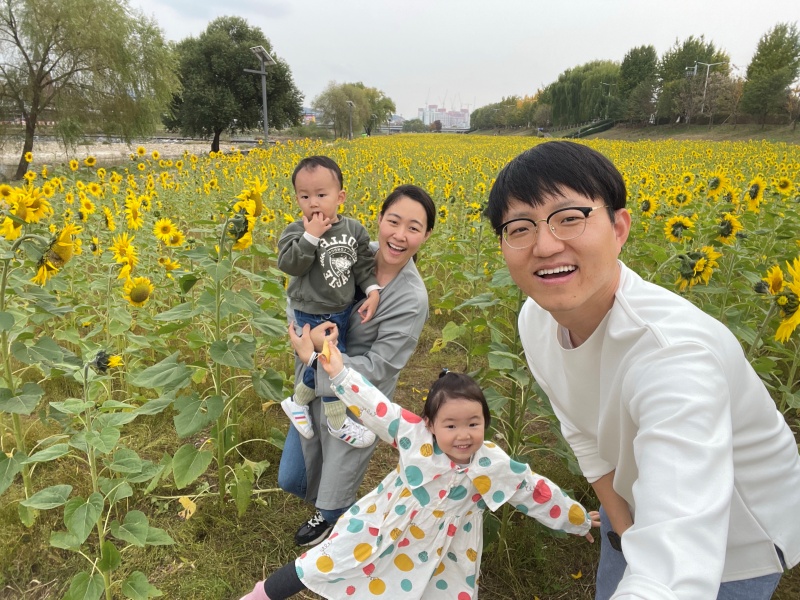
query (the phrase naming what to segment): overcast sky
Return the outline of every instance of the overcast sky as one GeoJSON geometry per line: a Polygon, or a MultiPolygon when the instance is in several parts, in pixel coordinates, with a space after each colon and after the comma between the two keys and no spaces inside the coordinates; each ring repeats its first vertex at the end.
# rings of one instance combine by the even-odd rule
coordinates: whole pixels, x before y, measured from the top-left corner
{"type": "Polygon", "coordinates": [[[472,110],[511,95],[531,95],[556,79],[563,70],[597,59],[622,60],[629,49],[651,43],[660,55],[679,40],[702,35],[727,53],[743,75],[760,37],[778,22],[800,22],[800,2],[796,0],[412,0],[128,0],[155,18],[171,41],[199,35],[214,17],[237,14],[263,30],[276,54],[289,63],[296,85],[304,95],[307,107],[329,82],[361,82],[378,88],[395,101],[398,113],[412,119],[425,103],[472,110]]]}

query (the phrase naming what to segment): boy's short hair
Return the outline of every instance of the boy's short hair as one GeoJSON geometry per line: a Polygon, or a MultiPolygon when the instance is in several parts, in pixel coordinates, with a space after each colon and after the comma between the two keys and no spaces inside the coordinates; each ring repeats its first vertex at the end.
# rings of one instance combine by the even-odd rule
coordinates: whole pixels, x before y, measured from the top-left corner
{"type": "Polygon", "coordinates": [[[488,203],[484,213],[489,219],[496,233],[500,235],[500,226],[511,202],[516,200],[532,206],[543,205],[546,196],[559,195],[564,188],[569,188],[588,198],[603,200],[613,223],[615,211],[625,207],[627,193],[623,177],[610,160],[600,153],[582,144],[564,141],[554,141],[539,144],[517,156],[500,171],[490,191],[488,203]]]}
{"type": "Polygon", "coordinates": [[[340,185],[340,189],[343,189],[343,176],[340,168],[336,162],[329,157],[320,155],[314,155],[302,159],[295,168],[292,174],[291,180],[294,188],[297,174],[303,169],[313,170],[319,167],[325,168],[331,170],[336,176],[340,185]]]}

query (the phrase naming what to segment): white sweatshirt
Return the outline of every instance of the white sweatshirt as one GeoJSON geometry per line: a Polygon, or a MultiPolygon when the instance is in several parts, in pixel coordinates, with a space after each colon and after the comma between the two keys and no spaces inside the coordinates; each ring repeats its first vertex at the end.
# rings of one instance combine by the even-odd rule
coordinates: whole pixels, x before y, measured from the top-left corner
{"type": "Polygon", "coordinates": [[[568,338],[550,315],[529,298],[519,314],[519,328],[530,370],[548,397],[585,476],[591,483],[616,468],[613,487],[630,505],[635,523],[622,537],[623,551],[629,566],[613,598],[715,599],[720,582],[744,579],[783,571],[774,546],[781,549],[789,568],[800,562],[800,459],[794,436],[730,330],[678,295],[647,282],[620,262],[621,278],[613,306],[593,335],[576,349],[560,342],[568,338]]]}

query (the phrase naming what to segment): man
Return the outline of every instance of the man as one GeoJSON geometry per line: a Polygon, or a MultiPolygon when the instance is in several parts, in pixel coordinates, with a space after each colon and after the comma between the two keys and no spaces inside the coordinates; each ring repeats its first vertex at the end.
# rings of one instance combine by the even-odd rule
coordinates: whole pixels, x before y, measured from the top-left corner
{"type": "Polygon", "coordinates": [[[785,566],[800,563],[800,460],[795,439],[733,335],[723,325],[677,295],[644,281],[617,259],[629,234],[631,219],[625,207],[626,189],[620,173],[604,156],[583,145],[560,141],[541,144],[515,158],[501,171],[491,191],[486,213],[499,237],[504,258],[514,281],[529,297],[519,314],[519,329],[530,370],[549,398],[585,476],[594,488],[605,512],[596,598],[699,599],[770,598],[785,566]]]}

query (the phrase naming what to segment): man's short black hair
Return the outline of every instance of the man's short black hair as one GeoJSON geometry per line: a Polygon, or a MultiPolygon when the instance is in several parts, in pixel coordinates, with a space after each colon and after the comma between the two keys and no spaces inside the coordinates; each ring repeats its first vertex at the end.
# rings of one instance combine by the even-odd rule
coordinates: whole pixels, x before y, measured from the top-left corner
{"type": "Polygon", "coordinates": [[[485,214],[498,235],[510,202],[516,200],[532,206],[542,205],[548,196],[558,196],[566,189],[571,189],[588,198],[602,201],[607,205],[613,223],[615,211],[625,207],[627,194],[623,177],[607,157],[585,145],[566,141],[554,141],[539,144],[517,156],[500,171],[490,191],[485,214]]]}
{"type": "Polygon", "coordinates": [[[295,168],[292,174],[291,180],[294,188],[297,174],[303,169],[313,170],[319,167],[325,168],[331,170],[337,178],[340,185],[340,189],[343,189],[343,176],[340,168],[336,162],[329,157],[320,155],[314,155],[302,159],[295,168]]]}

